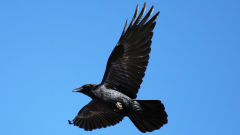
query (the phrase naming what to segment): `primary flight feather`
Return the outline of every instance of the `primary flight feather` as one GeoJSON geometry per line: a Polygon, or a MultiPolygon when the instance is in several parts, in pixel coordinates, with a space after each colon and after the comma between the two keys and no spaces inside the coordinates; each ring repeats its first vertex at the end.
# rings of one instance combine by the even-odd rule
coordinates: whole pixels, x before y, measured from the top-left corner
{"type": "Polygon", "coordinates": [[[145,3],[140,13],[137,18],[138,10],[138,5],[129,26],[127,20],[120,38],[117,44],[111,54],[108,60],[106,70],[103,78],[101,84],[88,84],[74,90],[72,92],[80,92],[92,98],[92,101],[81,109],[76,117],[71,121],[69,123],[89,131],[94,129],[101,128],[117,124],[126,116],[129,117],[136,127],[142,132],[149,132],[158,129],[168,122],[164,106],[160,100],[135,100],[139,88],[142,82],[148,62],[153,33],[153,30],[156,24],[156,20],[160,12],[158,12],[151,18],[149,18],[153,12],[154,7],[152,6],[148,13],[143,17],[146,7],[145,3]]]}

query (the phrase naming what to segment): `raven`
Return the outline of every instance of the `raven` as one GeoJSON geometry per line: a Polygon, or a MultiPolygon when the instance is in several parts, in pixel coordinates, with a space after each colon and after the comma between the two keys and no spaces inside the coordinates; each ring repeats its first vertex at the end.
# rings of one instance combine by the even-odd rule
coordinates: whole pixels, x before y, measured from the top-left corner
{"type": "Polygon", "coordinates": [[[117,124],[126,116],[128,116],[137,128],[142,132],[150,132],[160,128],[168,122],[167,117],[168,116],[163,105],[160,100],[135,100],[136,95],[144,77],[146,68],[148,64],[152,35],[153,37],[153,30],[156,24],[156,19],[160,12],[157,12],[152,18],[148,20],[153,11],[154,7],[152,6],[148,13],[141,19],[146,9],[146,2],[144,5],[140,13],[137,18],[138,10],[138,4],[132,19],[127,29],[128,21],[126,21],[123,31],[119,40],[108,60],[106,70],[103,78],[101,84],[88,84],[73,90],[73,92],[80,92],[92,98],[92,101],[82,108],[77,115],[69,124],[73,124],[88,131],[99,128],[101,128],[117,124]]]}

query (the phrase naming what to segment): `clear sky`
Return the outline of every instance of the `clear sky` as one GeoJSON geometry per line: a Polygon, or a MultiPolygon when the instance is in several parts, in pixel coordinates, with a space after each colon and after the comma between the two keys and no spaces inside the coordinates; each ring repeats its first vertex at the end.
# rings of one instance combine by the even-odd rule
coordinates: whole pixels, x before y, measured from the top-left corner
{"type": "MultiPolygon", "coordinates": [[[[124,26],[125,20],[131,18],[137,4],[142,8],[144,0],[103,0],[99,1],[61,0],[0,0],[0,108],[0,135],[104,135],[141,134],[127,118],[117,125],[107,128],[88,132],[68,124],[67,120],[72,120],[81,108],[90,101],[89,97],[79,93],[72,93],[71,90],[87,83],[100,83],[104,73],[107,59],[118,40],[124,26]]],[[[150,62],[137,99],[160,99],[164,104],[169,117],[169,123],[159,130],[146,134],[158,135],[239,135],[240,107],[240,11],[238,0],[146,0],[148,10],[151,5],[155,5],[155,12],[161,11],[154,32],[150,62]]]]}

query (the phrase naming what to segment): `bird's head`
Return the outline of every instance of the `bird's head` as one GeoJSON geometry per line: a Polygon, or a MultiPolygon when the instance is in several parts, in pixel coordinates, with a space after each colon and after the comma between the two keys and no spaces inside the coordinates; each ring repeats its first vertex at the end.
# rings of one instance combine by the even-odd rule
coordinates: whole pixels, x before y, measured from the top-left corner
{"type": "Polygon", "coordinates": [[[80,92],[85,94],[88,95],[91,90],[95,88],[94,87],[97,85],[93,84],[85,84],[87,85],[83,85],[82,87],[74,89],[72,92],[80,92]]]}

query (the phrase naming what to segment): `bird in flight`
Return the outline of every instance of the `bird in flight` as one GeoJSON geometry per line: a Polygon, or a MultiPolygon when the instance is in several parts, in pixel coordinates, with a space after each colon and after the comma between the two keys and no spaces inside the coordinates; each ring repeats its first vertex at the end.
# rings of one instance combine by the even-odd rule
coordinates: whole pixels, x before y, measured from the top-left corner
{"type": "Polygon", "coordinates": [[[90,103],[83,107],[72,121],[69,121],[69,123],[89,131],[96,129],[103,128],[119,123],[125,116],[130,118],[134,125],[142,132],[150,132],[160,128],[168,122],[167,117],[168,116],[163,105],[160,100],[136,100],[137,94],[143,79],[147,65],[148,65],[149,55],[151,48],[153,32],[152,32],[156,24],[156,20],[160,12],[158,12],[151,18],[149,18],[153,12],[154,7],[152,6],[148,13],[143,17],[146,7],[146,2],[138,16],[138,6],[137,6],[132,20],[128,26],[128,21],[126,21],[123,31],[119,40],[108,60],[104,76],[100,84],[86,84],[79,88],[73,90],[73,92],[80,92],[92,98],[90,103]]]}

